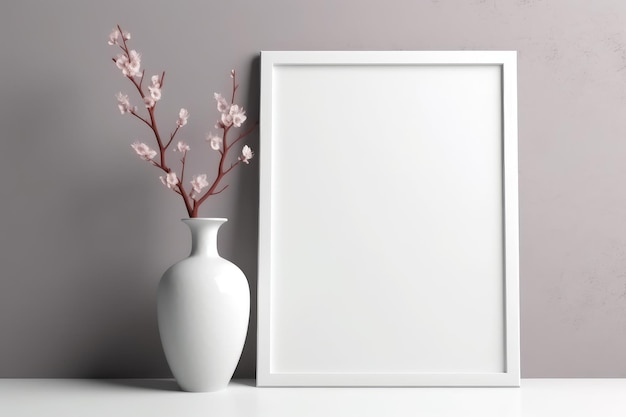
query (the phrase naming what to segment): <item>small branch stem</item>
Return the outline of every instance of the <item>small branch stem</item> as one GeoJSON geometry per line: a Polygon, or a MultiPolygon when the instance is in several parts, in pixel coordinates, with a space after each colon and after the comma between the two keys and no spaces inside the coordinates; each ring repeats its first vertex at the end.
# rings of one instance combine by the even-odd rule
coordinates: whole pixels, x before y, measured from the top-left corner
{"type": "Polygon", "coordinates": [[[171,135],[170,133],[170,138],[168,142],[165,146],[164,149],[167,149],[169,147],[178,131],[180,127],[178,124],[175,130],[171,135]]]}
{"type": "Polygon", "coordinates": [[[239,141],[247,136],[254,131],[257,127],[259,123],[257,120],[251,127],[250,127],[245,131],[243,132],[234,140],[232,142],[228,147],[227,151],[231,149],[233,145],[234,145],[239,141]]]}
{"type": "Polygon", "coordinates": [[[220,193],[229,187],[229,185],[225,185],[223,188],[218,191],[213,192],[211,195],[216,195],[220,193]]]}

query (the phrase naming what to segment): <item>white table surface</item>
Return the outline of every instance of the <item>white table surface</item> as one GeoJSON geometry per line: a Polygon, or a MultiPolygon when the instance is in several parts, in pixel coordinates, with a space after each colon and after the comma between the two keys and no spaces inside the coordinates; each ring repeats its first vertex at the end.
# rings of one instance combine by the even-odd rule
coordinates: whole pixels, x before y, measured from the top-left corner
{"type": "Polygon", "coordinates": [[[259,416],[277,417],[338,416],[356,417],[379,416],[389,417],[402,416],[476,416],[485,417],[530,416],[571,417],[588,416],[599,417],[626,416],[626,379],[522,379],[522,388],[256,388],[254,380],[234,380],[226,390],[214,393],[187,393],[179,391],[175,381],[152,379],[103,380],[55,379],[0,379],[0,417],[41,416],[85,417],[194,416],[250,417],[259,416]]]}

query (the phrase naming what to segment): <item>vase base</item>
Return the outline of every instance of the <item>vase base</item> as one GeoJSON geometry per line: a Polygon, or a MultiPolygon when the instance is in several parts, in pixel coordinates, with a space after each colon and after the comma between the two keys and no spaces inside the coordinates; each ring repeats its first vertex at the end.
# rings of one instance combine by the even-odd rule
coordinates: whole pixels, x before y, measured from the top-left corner
{"type": "Polygon", "coordinates": [[[192,386],[184,385],[177,383],[181,391],[192,393],[208,393],[222,391],[228,387],[228,382],[226,385],[210,386],[192,386]]]}

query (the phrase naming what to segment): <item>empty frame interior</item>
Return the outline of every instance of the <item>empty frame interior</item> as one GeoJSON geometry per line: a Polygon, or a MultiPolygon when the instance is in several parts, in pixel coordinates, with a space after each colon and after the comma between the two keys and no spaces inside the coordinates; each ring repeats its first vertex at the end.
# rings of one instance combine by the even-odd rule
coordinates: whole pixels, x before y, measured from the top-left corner
{"type": "Polygon", "coordinates": [[[514,119],[514,103],[504,97],[515,92],[504,71],[514,72],[515,53],[319,52],[263,52],[262,59],[260,272],[259,281],[259,385],[513,385],[519,384],[517,333],[517,244],[516,179],[514,119]]]}

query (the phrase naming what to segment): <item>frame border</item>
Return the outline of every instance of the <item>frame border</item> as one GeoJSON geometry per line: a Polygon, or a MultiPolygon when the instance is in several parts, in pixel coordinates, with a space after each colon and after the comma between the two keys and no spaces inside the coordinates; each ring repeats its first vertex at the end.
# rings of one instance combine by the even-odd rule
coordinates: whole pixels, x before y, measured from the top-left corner
{"type": "Polygon", "coordinates": [[[517,118],[517,51],[261,51],[260,147],[262,153],[260,164],[259,258],[258,295],[257,373],[257,386],[263,387],[276,386],[520,386],[519,285],[519,240],[517,118]],[[271,300],[272,268],[271,262],[272,164],[272,124],[273,120],[272,101],[274,68],[278,66],[320,65],[497,65],[501,67],[502,81],[502,148],[504,253],[504,319],[505,371],[501,373],[271,373],[271,300]]]}

